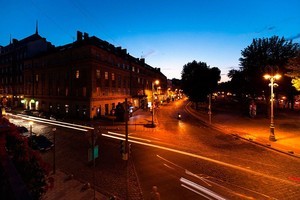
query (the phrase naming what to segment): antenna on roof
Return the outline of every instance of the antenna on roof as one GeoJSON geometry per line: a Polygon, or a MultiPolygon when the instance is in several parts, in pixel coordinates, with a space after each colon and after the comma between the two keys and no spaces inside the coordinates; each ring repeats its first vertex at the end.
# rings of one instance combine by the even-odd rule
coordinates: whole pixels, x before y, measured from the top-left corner
{"type": "Polygon", "coordinates": [[[36,30],[35,34],[38,34],[38,20],[36,20],[36,30]]]}

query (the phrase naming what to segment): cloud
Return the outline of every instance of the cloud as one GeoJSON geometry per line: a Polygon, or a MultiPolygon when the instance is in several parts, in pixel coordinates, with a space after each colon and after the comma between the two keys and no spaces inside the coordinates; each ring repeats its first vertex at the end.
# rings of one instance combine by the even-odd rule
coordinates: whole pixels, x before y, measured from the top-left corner
{"type": "Polygon", "coordinates": [[[292,40],[300,38],[300,33],[299,33],[295,35],[288,38],[286,39],[291,40],[292,40]]]}
{"type": "Polygon", "coordinates": [[[262,29],[256,32],[257,33],[261,33],[270,31],[274,31],[276,28],[276,26],[267,26],[262,29]]]}
{"type": "Polygon", "coordinates": [[[143,52],[143,55],[140,57],[145,58],[155,53],[156,51],[152,49],[149,50],[149,51],[144,54],[143,52]]]}

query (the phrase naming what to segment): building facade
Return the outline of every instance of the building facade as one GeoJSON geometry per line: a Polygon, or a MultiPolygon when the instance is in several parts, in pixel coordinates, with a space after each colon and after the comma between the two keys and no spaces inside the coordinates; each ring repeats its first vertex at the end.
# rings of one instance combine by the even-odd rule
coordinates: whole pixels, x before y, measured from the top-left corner
{"type": "MultiPolygon", "coordinates": [[[[115,46],[94,36],[90,38],[87,33],[82,33],[78,31],[76,42],[53,48],[49,48],[34,55],[22,58],[23,68],[19,73],[22,77],[22,81],[17,85],[12,80],[11,87],[22,88],[17,92],[24,109],[35,110],[42,111],[55,114],[62,117],[91,118],[95,118],[111,114],[118,104],[124,102],[126,97],[131,106],[137,108],[147,108],[149,102],[158,100],[158,96],[162,100],[167,87],[167,77],[161,73],[159,68],[154,68],[145,63],[145,60],[136,58],[128,54],[126,50],[115,46]],[[153,88],[153,84],[156,79],[160,81],[159,87],[153,88]],[[155,100],[151,99],[154,92],[155,100]]],[[[16,96],[8,89],[6,84],[0,93],[16,96]]],[[[1,63],[1,68],[7,69],[1,63]]],[[[13,80],[17,78],[12,74],[13,80]]]]}
{"type": "Polygon", "coordinates": [[[5,46],[0,46],[0,98],[1,102],[10,107],[17,107],[21,105],[21,102],[24,97],[24,76],[23,72],[24,68],[24,63],[26,59],[33,57],[41,53],[46,52],[50,49],[55,47],[48,42],[38,34],[38,30],[36,33],[30,36],[19,41],[16,39],[11,40],[9,45],[5,46]]]}

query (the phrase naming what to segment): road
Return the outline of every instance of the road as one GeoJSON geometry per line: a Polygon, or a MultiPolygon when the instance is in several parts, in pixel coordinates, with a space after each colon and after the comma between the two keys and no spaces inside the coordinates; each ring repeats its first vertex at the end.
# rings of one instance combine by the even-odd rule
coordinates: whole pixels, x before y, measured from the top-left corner
{"type": "Polygon", "coordinates": [[[158,124],[157,128],[153,131],[135,131],[132,136],[139,137],[150,140],[147,144],[133,144],[132,155],[145,199],[149,198],[151,187],[154,185],[158,186],[161,196],[165,199],[201,199],[214,198],[219,199],[223,198],[228,199],[300,199],[300,160],[295,158],[266,149],[248,142],[242,141],[232,135],[228,135],[212,129],[205,124],[190,116],[184,109],[185,101],[176,101],[176,102],[162,106],[156,113],[158,124]],[[179,111],[182,115],[182,120],[175,119],[179,111]]]}
{"type": "MultiPolygon", "coordinates": [[[[175,101],[160,107],[155,114],[156,128],[147,128],[140,126],[130,126],[129,137],[132,148],[129,162],[121,160],[119,134],[125,135],[122,126],[109,131],[102,129],[98,131],[97,145],[99,145],[99,158],[97,158],[95,168],[88,162],[88,154],[90,133],[84,132],[63,127],[56,127],[56,168],[73,175],[81,181],[95,184],[98,191],[108,196],[113,195],[125,200],[129,195],[131,199],[149,199],[152,186],[157,185],[162,199],[182,199],[300,199],[300,159],[292,157],[269,150],[245,141],[240,140],[234,136],[225,134],[211,128],[207,125],[191,116],[185,110],[186,101],[175,101]],[[182,116],[182,121],[176,118],[179,111],[182,116]],[[106,136],[116,137],[111,138],[106,136]]],[[[51,131],[53,126],[35,123],[33,127],[34,132],[41,132],[51,139],[53,136],[51,131]]],[[[53,160],[53,152],[49,151],[42,154],[43,158],[52,166],[53,160]]],[[[130,124],[138,120],[134,117],[130,119],[130,124]]]]}

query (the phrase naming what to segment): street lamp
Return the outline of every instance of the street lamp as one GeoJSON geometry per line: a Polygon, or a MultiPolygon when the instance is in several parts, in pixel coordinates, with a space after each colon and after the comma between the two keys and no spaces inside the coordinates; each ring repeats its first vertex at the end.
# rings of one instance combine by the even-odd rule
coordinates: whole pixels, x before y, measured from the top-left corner
{"type": "Polygon", "coordinates": [[[274,81],[279,79],[282,76],[278,74],[274,75],[271,75],[268,74],[264,75],[265,80],[266,79],[269,79],[270,80],[270,84],[269,85],[271,89],[270,99],[271,103],[271,114],[270,119],[271,117],[270,128],[270,133],[269,140],[272,141],[276,141],[274,130],[275,129],[274,125],[274,121],[273,104],[274,93],[273,91],[274,85],[277,83],[274,83],[274,81]]]}
{"type": "Polygon", "coordinates": [[[154,85],[158,85],[159,84],[159,80],[154,80],[156,81],[152,82],[152,127],[155,127],[154,120],[154,85]]]}

